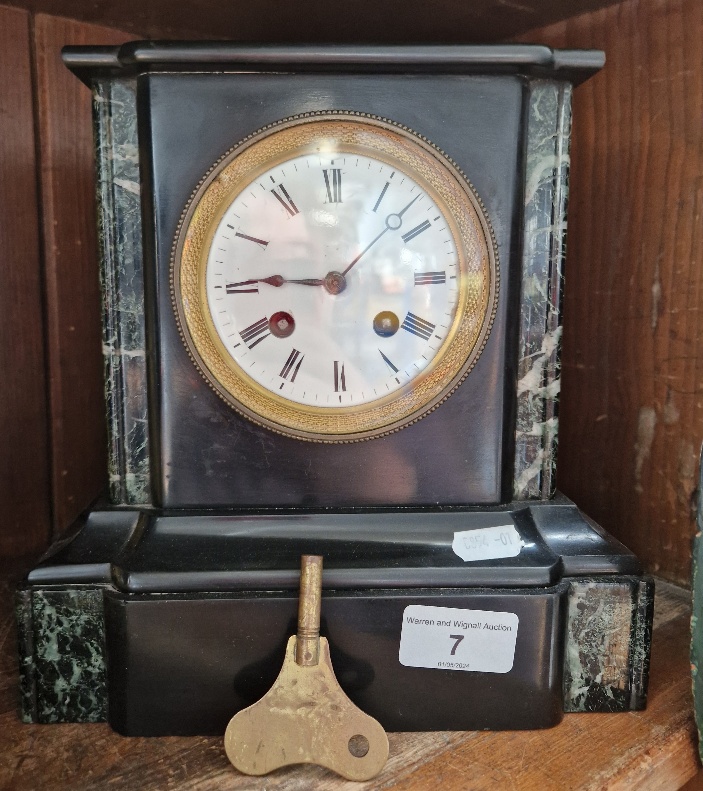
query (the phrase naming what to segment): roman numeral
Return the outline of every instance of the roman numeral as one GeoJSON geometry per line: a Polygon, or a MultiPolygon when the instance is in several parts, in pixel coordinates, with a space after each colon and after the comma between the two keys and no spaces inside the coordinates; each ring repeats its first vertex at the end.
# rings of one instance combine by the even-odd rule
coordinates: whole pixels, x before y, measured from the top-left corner
{"type": "Polygon", "coordinates": [[[392,371],[393,373],[397,373],[399,369],[395,366],[383,352],[380,349],[378,350],[382,358],[387,365],[392,371]]]}
{"type": "Polygon", "coordinates": [[[327,203],[338,203],[342,202],[341,187],[341,169],[333,168],[335,169],[331,169],[331,180],[329,174],[330,173],[327,169],[323,170],[327,194],[327,203]]]}
{"type": "Polygon", "coordinates": [[[344,364],[334,360],[334,392],[346,392],[346,384],[344,364]]]}
{"type": "Polygon", "coordinates": [[[406,243],[420,234],[424,231],[431,227],[431,223],[427,220],[425,220],[419,225],[412,229],[402,236],[402,240],[406,243]]]}
{"type": "Polygon", "coordinates": [[[253,349],[256,345],[269,336],[268,330],[269,326],[268,319],[264,317],[243,330],[239,332],[240,336],[249,349],[253,349]],[[253,344],[249,342],[253,340],[253,344]]]}
{"type": "Polygon", "coordinates": [[[414,285],[438,284],[442,284],[446,282],[446,274],[443,270],[442,272],[416,272],[414,275],[414,285]]]}
{"type": "Polygon", "coordinates": [[[269,243],[268,242],[236,231],[235,236],[243,239],[248,240],[262,246],[265,249],[269,243]]]}
{"type": "Polygon", "coordinates": [[[227,295],[228,294],[258,293],[258,280],[248,280],[236,283],[227,283],[225,287],[227,295]]]}
{"type": "Polygon", "coordinates": [[[437,326],[409,312],[401,325],[401,328],[426,340],[428,340],[437,326]]]}
{"type": "Polygon", "coordinates": [[[391,182],[386,182],[372,211],[376,212],[382,201],[391,182]]]}
{"type": "Polygon", "coordinates": [[[282,193],[283,197],[273,188],[271,192],[287,212],[290,217],[294,216],[299,213],[298,209],[285,188],[283,184],[279,184],[278,187],[282,193]]]}
{"type": "Polygon", "coordinates": [[[290,374],[290,381],[294,383],[304,357],[298,350],[293,349],[286,361],[279,375],[282,378],[287,380],[290,374]]]}

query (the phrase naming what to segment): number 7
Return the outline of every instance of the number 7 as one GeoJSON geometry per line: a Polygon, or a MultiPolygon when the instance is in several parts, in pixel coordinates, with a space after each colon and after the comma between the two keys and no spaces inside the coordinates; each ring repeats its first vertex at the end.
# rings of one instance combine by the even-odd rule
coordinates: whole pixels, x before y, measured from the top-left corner
{"type": "Polygon", "coordinates": [[[456,641],[454,645],[451,650],[450,655],[454,656],[456,652],[458,646],[460,642],[464,639],[465,635],[449,635],[450,639],[454,639],[456,641]]]}

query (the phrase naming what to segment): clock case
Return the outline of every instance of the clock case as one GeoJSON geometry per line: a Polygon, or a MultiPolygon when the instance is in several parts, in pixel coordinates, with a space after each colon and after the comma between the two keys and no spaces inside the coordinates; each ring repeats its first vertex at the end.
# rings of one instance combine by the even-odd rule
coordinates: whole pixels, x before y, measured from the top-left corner
{"type": "Polygon", "coordinates": [[[93,91],[98,175],[110,492],[28,576],[17,596],[23,718],[39,722],[102,721],[127,734],[221,733],[231,715],[266,692],[278,672],[295,620],[299,555],[323,554],[323,626],[339,681],[353,700],[390,730],[528,728],[553,726],[565,711],[623,711],[644,707],[646,699],[653,591],[636,558],[555,491],[561,313],[572,86],[602,67],[602,52],[556,51],[540,46],[362,47],[251,47],[236,45],[138,42],[119,47],[67,47],[63,60],[93,91]],[[319,444],[281,436],[240,417],[211,390],[193,365],[178,334],[170,293],[173,243],[183,208],[208,169],[242,138],[284,117],[337,110],[390,119],[433,141],[465,172],[482,200],[496,236],[501,282],[495,322],[486,347],[469,377],[436,412],[392,435],[358,443],[319,444]],[[412,604],[517,613],[519,626],[513,670],[504,674],[404,667],[397,661],[403,610],[412,604]],[[465,562],[451,549],[454,533],[501,524],[515,524],[524,544],[517,557],[465,562]]]}

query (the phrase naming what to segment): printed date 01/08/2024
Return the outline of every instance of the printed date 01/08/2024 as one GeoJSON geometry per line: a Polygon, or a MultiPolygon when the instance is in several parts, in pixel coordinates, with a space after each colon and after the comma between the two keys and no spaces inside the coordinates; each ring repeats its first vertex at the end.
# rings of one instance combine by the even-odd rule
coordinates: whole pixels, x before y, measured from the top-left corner
{"type": "Polygon", "coordinates": [[[465,670],[470,669],[469,663],[458,662],[454,661],[439,661],[436,666],[440,669],[458,669],[465,670]]]}

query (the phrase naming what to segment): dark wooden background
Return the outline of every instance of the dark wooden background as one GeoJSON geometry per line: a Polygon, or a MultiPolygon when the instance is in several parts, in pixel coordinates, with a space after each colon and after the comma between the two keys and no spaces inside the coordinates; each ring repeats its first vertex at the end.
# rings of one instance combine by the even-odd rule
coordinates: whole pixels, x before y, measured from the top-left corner
{"type": "Polygon", "coordinates": [[[609,60],[604,71],[576,91],[565,317],[559,485],[599,522],[639,554],[653,573],[688,584],[696,491],[697,454],[703,435],[701,312],[703,173],[703,4],[698,0],[631,0],[609,5],[603,0],[562,3],[545,0],[381,4],[366,2],[331,15],[315,0],[294,4],[241,2],[234,6],[215,0],[197,5],[121,0],[108,4],[86,4],[73,0],[37,0],[20,7],[0,6],[0,333],[0,503],[0,556],[30,556],[43,550],[96,495],[105,481],[105,436],[103,415],[90,102],[89,92],[60,64],[60,46],[73,43],[116,43],[136,37],[232,37],[240,40],[497,41],[511,38],[563,47],[603,47],[609,60]]]}
{"type": "Polygon", "coordinates": [[[27,556],[43,551],[99,493],[106,479],[106,437],[103,398],[94,175],[90,92],[61,64],[60,49],[66,43],[118,43],[131,37],[118,31],[51,16],[0,6],[0,253],[3,262],[0,289],[0,521],[0,556],[27,556]]]}
{"type": "Polygon", "coordinates": [[[532,32],[522,38],[558,47],[598,47],[607,53],[606,69],[575,91],[564,323],[563,379],[558,479],[560,487],[588,513],[638,554],[651,572],[688,586],[695,529],[698,463],[703,431],[703,4],[698,0],[628,0],[617,5],[532,32]]]}

